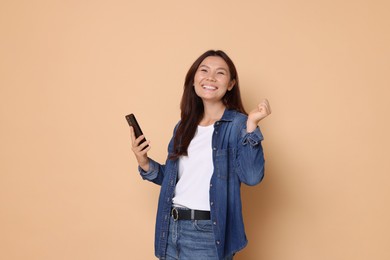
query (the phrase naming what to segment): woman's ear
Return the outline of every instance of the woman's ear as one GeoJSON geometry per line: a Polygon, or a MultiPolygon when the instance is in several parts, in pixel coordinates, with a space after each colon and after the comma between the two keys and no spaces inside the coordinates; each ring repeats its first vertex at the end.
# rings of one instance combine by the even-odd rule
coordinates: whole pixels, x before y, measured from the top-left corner
{"type": "Polygon", "coordinates": [[[236,82],[236,80],[234,79],[232,80],[231,80],[228,87],[228,91],[232,90],[236,82]]]}

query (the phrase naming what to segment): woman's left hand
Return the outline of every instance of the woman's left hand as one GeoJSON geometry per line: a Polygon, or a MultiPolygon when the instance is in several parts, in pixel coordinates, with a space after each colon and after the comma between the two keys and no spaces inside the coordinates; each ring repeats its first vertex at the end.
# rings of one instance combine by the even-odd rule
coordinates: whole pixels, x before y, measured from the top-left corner
{"type": "Polygon", "coordinates": [[[247,132],[253,132],[256,128],[259,122],[266,117],[271,114],[271,109],[269,103],[267,99],[263,99],[258,105],[257,108],[251,111],[248,116],[247,125],[247,132]]]}

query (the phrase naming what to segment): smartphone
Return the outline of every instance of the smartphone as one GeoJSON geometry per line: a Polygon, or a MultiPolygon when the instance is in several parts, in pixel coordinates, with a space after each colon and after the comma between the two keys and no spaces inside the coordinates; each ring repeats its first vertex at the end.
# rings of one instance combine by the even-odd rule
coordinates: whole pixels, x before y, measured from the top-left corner
{"type": "MultiPolygon", "coordinates": [[[[142,135],[143,135],[143,133],[136,119],[134,114],[128,114],[130,115],[126,115],[125,117],[130,127],[131,126],[132,126],[134,130],[135,136],[137,138],[142,135]]],[[[143,138],[140,143],[140,144],[146,141],[146,140],[147,139],[143,138]]],[[[149,146],[147,145],[144,149],[149,146]]]]}

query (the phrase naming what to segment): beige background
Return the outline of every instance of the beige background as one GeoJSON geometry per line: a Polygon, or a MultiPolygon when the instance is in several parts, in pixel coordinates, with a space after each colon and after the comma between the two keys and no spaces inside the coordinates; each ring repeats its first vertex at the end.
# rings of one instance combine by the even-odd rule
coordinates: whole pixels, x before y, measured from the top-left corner
{"type": "Polygon", "coordinates": [[[179,105],[185,73],[196,57],[208,49],[223,49],[233,58],[239,71],[245,105],[248,111],[264,96],[272,103],[273,114],[261,123],[267,162],[266,178],[260,186],[243,188],[244,210],[249,245],[236,259],[293,260],[385,260],[390,259],[390,231],[389,102],[390,36],[389,1],[372,0],[352,1],[290,1],[286,0],[266,1],[151,1],[1,0],[0,9],[0,259],[63,260],[153,259],[154,222],[159,187],[141,180],[129,145],[129,131],[123,115],[135,112],[153,148],[149,155],[160,161],[164,160],[172,129],[179,117],[179,105]]]}

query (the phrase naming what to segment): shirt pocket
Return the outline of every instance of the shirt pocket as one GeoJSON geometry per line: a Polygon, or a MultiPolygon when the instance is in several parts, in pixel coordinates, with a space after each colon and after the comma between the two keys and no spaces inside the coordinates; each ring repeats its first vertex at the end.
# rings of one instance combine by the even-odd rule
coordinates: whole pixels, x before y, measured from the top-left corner
{"type": "Polygon", "coordinates": [[[215,172],[218,178],[225,180],[229,179],[229,173],[235,172],[234,171],[234,149],[218,149],[216,152],[216,164],[214,165],[215,169],[215,172]]]}

